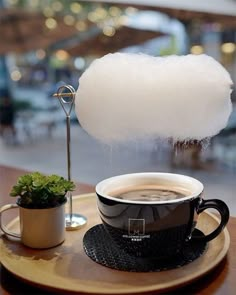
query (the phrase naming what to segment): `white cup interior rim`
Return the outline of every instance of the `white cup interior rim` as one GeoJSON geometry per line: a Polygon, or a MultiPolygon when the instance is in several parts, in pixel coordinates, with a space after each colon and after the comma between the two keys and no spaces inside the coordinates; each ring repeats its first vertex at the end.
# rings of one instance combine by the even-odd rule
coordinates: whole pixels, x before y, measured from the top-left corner
{"type": "Polygon", "coordinates": [[[175,203],[184,201],[196,198],[202,193],[204,188],[202,183],[198,180],[192,177],[186,175],[170,173],[154,172],[145,172],[143,173],[137,173],[125,174],[112,177],[106,179],[102,181],[97,184],[95,189],[97,194],[105,198],[119,202],[125,203],[140,204],[158,204],[175,203]],[[115,197],[110,196],[109,193],[115,190],[118,190],[125,187],[137,185],[146,185],[158,184],[170,186],[178,186],[187,189],[190,193],[186,196],[182,198],[172,200],[158,201],[139,201],[119,199],[115,197]]]}

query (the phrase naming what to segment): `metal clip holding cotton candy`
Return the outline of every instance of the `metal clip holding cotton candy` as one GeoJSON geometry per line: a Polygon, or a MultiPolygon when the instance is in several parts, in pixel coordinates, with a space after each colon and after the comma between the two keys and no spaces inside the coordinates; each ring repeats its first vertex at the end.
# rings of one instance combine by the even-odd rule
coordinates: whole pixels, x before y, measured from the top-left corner
{"type": "Polygon", "coordinates": [[[76,113],[82,127],[92,136],[106,143],[116,143],[145,138],[171,138],[175,141],[182,140],[201,140],[215,135],[226,126],[232,109],[230,96],[231,92],[232,81],[229,74],[220,63],[206,55],[196,55],[157,57],[139,54],[116,53],[107,55],[94,61],[81,77],[79,81],[79,87],[76,94],[75,103],[76,113]]]}

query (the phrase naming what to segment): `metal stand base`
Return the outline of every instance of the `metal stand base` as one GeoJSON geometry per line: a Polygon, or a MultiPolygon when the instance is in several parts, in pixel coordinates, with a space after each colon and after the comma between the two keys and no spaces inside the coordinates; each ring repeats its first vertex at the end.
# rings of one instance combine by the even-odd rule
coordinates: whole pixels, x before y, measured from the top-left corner
{"type": "Polygon", "coordinates": [[[85,216],[78,214],[66,214],[65,221],[65,227],[67,231],[71,231],[76,230],[84,226],[87,222],[87,218],[85,216]]]}

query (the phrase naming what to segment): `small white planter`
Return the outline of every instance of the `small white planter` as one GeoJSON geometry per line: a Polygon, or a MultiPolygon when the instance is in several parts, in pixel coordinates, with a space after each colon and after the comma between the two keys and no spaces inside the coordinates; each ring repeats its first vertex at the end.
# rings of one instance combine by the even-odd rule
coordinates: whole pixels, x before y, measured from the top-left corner
{"type": "Polygon", "coordinates": [[[59,206],[51,208],[41,209],[30,209],[19,206],[15,204],[9,204],[4,206],[0,208],[0,227],[3,232],[7,235],[19,238],[24,245],[29,247],[34,248],[40,249],[53,247],[58,245],[62,243],[65,239],[65,203],[59,206]],[[2,213],[5,211],[14,208],[19,208],[20,226],[20,234],[15,233],[8,230],[2,223],[2,213]]]}

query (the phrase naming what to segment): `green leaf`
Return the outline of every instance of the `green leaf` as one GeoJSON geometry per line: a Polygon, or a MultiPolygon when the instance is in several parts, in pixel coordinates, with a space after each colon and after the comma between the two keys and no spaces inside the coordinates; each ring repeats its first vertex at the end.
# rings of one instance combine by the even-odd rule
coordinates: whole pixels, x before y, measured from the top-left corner
{"type": "Polygon", "coordinates": [[[34,173],[24,175],[19,177],[17,183],[12,188],[10,194],[13,197],[19,196],[19,202],[21,206],[29,208],[47,208],[56,206],[63,203],[66,199],[65,196],[68,191],[73,191],[75,188],[75,184],[71,181],[69,181],[60,176],[55,174],[47,176],[38,172],[32,172],[34,173]]]}
{"type": "Polygon", "coordinates": [[[21,186],[28,186],[32,184],[32,176],[30,174],[26,174],[26,175],[19,177],[18,181],[18,185],[21,186]]]}
{"type": "Polygon", "coordinates": [[[20,187],[16,185],[14,187],[13,185],[12,191],[11,189],[10,195],[16,197],[14,196],[19,196],[20,195],[22,191],[21,187],[20,187]]]}

